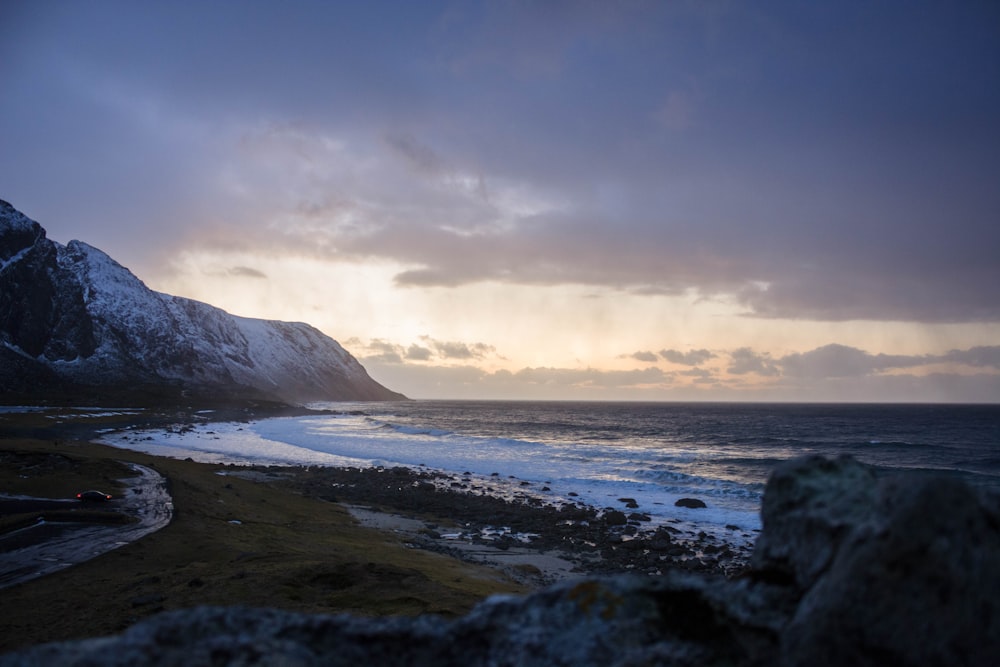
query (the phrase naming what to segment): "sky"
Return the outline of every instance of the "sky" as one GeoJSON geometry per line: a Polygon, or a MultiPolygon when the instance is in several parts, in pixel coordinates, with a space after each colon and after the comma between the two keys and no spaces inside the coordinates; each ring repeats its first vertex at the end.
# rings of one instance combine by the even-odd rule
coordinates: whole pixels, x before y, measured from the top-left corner
{"type": "Polygon", "coordinates": [[[148,2],[5,0],[0,7],[0,196],[45,227],[55,241],[82,240],[107,252],[153,289],[205,301],[237,315],[308,322],[342,343],[381,383],[415,398],[626,400],[1000,402],[1000,4],[994,2],[857,1],[815,2],[664,1],[148,2]]]}

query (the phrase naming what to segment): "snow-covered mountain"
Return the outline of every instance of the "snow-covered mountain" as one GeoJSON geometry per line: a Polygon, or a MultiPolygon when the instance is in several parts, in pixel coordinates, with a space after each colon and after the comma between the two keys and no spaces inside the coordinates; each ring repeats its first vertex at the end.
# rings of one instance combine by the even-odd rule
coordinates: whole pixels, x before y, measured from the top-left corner
{"type": "Polygon", "coordinates": [[[96,397],[122,397],[233,399],[265,399],[296,403],[325,400],[391,400],[405,398],[372,380],[358,361],[332,339],[307,324],[236,317],[204,303],[152,291],[131,272],[98,249],[76,240],[64,246],[48,239],[43,228],[0,199],[0,395],[79,397],[82,403],[96,397]]]}

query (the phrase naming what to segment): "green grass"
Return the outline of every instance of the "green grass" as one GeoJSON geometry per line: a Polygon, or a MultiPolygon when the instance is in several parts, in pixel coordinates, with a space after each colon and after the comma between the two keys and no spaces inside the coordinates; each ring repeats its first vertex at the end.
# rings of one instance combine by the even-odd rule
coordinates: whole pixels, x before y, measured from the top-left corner
{"type": "Polygon", "coordinates": [[[119,461],[139,463],[154,468],[168,479],[177,514],[171,524],[152,535],[76,566],[5,590],[0,611],[0,652],[41,642],[111,634],[157,611],[203,605],[267,606],[303,612],[347,612],[371,616],[432,613],[451,617],[462,615],[489,594],[525,591],[493,570],[405,546],[391,535],[357,526],[341,505],[301,495],[268,483],[215,474],[221,466],[169,459],[77,441],[0,439],[0,454],[7,462],[47,459],[52,466],[0,466],[0,491],[48,497],[67,497],[87,487],[114,491],[113,480],[133,473],[119,461]]]}

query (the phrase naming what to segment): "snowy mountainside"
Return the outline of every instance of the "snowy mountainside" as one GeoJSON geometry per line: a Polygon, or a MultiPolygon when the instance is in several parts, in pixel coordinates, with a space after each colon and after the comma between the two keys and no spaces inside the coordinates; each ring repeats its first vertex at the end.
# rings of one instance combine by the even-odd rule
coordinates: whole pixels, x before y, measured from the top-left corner
{"type": "Polygon", "coordinates": [[[359,362],[335,341],[307,324],[241,318],[204,303],[151,291],[140,279],[99,249],[75,240],[64,246],[47,239],[43,228],[0,200],[0,393],[39,394],[85,390],[125,390],[135,386],[155,395],[269,399],[297,403],[319,400],[390,400],[404,398],[373,381],[359,362]]]}

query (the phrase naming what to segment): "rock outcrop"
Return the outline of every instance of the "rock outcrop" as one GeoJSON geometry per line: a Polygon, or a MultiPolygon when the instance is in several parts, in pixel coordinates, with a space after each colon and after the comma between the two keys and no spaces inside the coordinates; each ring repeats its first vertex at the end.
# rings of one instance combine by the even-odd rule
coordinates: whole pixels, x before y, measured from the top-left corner
{"type": "Polygon", "coordinates": [[[203,303],[152,291],[127,269],[101,251],[77,240],[64,246],[47,239],[44,228],[0,200],[0,395],[16,396],[20,400],[42,400],[65,397],[76,402],[109,400],[174,399],[184,397],[215,399],[263,399],[297,403],[326,400],[391,400],[404,398],[373,381],[359,362],[335,341],[309,325],[238,317],[203,303]]]}
{"type": "Polygon", "coordinates": [[[376,619],[305,615],[265,609],[207,608],[169,612],[137,624],[119,636],[45,645],[0,657],[0,667],[42,664],[83,665],[240,665],[263,664],[304,665],[810,665],[989,666],[1000,664],[1000,511],[996,498],[946,476],[907,476],[879,478],[872,469],[853,460],[810,457],[778,466],[764,494],[763,530],[749,575],[734,580],[683,573],[650,578],[624,576],[564,582],[525,598],[498,598],[485,601],[466,617],[452,622],[433,617],[376,619]]]}
{"type": "Polygon", "coordinates": [[[792,528],[787,537],[798,545],[790,551],[774,549],[779,536],[770,533],[757,564],[765,568],[782,568],[787,564],[808,577],[797,586],[804,594],[782,634],[781,650],[785,664],[832,665],[1000,665],[1000,510],[995,496],[982,495],[953,477],[896,476],[871,484],[870,471],[847,458],[831,462],[815,460],[801,466],[779,470],[773,482],[791,481],[791,496],[801,495],[802,505],[797,531],[779,507],[768,508],[764,516],[792,528]],[[814,486],[822,477],[837,480],[833,486],[814,486]]]}

